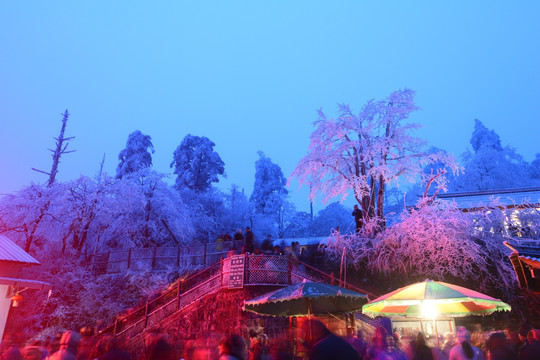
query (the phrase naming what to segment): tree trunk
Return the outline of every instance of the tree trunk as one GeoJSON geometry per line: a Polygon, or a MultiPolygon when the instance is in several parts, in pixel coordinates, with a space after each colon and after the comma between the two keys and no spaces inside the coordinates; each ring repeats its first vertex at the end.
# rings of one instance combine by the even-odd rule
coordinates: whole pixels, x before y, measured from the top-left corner
{"type": "MultiPolygon", "coordinates": [[[[56,139],[56,148],[53,152],[53,161],[51,171],[49,174],[44,171],[32,169],[39,172],[44,173],[49,175],[48,186],[49,187],[54,183],[56,175],[58,171],[58,167],[60,160],[62,154],[71,152],[73,151],[66,151],[68,144],[66,143],[64,147],[64,142],[74,138],[72,137],[68,138],[64,138],[64,134],[67,122],[69,115],[67,108],[63,115],[62,124],[59,136],[56,139]]],[[[29,252],[32,245],[34,241],[34,237],[35,233],[50,205],[50,201],[47,201],[43,206],[32,230],[30,234],[27,238],[25,245],[25,251],[29,252]]]]}
{"type": "Polygon", "coordinates": [[[381,230],[385,227],[384,208],[385,183],[385,181],[384,177],[380,174],[379,181],[379,187],[377,197],[377,218],[379,222],[379,226],[381,227],[381,230]]]}
{"type": "Polygon", "coordinates": [[[375,212],[376,192],[376,181],[374,177],[370,177],[370,189],[369,206],[368,217],[371,221],[375,216],[375,212]]]}
{"type": "Polygon", "coordinates": [[[72,137],[68,138],[64,138],[64,134],[69,114],[67,109],[63,115],[62,124],[59,136],[56,139],[56,148],[53,152],[53,161],[51,170],[49,176],[48,186],[51,186],[54,182],[56,176],[58,172],[58,167],[60,160],[62,154],[71,152],[73,151],[66,151],[68,144],[67,142],[64,147],[64,142],[74,138],[72,137]]]}
{"type": "Polygon", "coordinates": [[[40,214],[36,220],[30,234],[27,238],[25,245],[25,252],[29,252],[34,240],[34,236],[36,231],[46,212],[47,211],[50,204],[50,201],[46,202],[41,210],[40,214]]]}
{"type": "Polygon", "coordinates": [[[150,200],[147,200],[147,203],[145,207],[145,224],[143,233],[144,239],[144,247],[146,247],[150,245],[150,230],[149,225],[151,208],[151,204],[150,200]]]}
{"type": "Polygon", "coordinates": [[[88,232],[94,217],[95,216],[91,215],[89,220],[88,220],[83,228],[82,233],[80,237],[79,243],[77,248],[76,249],[79,254],[80,254],[85,244],[88,237],[88,232]]]}

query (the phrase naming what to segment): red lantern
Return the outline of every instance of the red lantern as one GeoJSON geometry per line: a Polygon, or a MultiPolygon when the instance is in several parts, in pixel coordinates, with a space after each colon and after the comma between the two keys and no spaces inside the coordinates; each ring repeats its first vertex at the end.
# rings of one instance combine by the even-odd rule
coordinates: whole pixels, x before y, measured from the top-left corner
{"type": "Polygon", "coordinates": [[[17,293],[12,296],[11,295],[12,305],[14,307],[18,307],[19,303],[23,298],[19,293],[17,293]]]}

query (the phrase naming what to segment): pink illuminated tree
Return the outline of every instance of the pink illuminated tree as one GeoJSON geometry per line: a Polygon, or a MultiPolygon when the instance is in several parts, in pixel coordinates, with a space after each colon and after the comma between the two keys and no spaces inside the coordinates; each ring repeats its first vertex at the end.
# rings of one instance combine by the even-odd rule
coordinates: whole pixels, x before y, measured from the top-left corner
{"type": "Polygon", "coordinates": [[[336,234],[328,243],[329,255],[337,260],[345,256],[348,264],[358,268],[363,266],[372,273],[382,275],[396,287],[427,279],[477,285],[480,290],[490,293],[496,290],[507,296],[515,287],[516,283],[512,266],[508,258],[510,252],[503,244],[503,234],[492,232],[492,228],[502,224],[504,219],[497,214],[501,211],[496,208],[474,214],[462,213],[453,202],[436,200],[430,201],[423,197],[415,208],[401,214],[401,221],[391,226],[367,241],[357,241],[357,236],[336,234]]]}
{"type": "Polygon", "coordinates": [[[418,109],[414,102],[414,92],[408,89],[395,91],[383,100],[369,100],[356,115],[348,105],[339,105],[338,117],[329,119],[322,110],[318,110],[318,120],[314,122],[315,129],[312,134],[307,156],[301,159],[291,176],[297,178],[301,185],[310,186],[311,198],[321,193],[324,202],[339,196],[343,201],[351,192],[362,209],[366,231],[372,234],[376,233],[385,226],[384,211],[384,199],[386,187],[391,184],[397,184],[403,180],[414,181],[420,176],[425,176],[424,182],[431,178],[440,189],[446,185],[445,177],[438,173],[424,174],[422,168],[429,164],[440,163],[448,166],[454,171],[458,171],[453,156],[441,152],[429,153],[424,150],[425,141],[413,135],[419,124],[406,122],[410,114],[418,109]]]}

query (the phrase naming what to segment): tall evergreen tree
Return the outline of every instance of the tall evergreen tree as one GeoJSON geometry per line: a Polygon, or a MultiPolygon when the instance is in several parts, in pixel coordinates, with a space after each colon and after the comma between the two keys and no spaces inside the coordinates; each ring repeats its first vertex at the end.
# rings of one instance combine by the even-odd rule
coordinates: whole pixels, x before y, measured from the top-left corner
{"type": "Polygon", "coordinates": [[[489,130],[479,119],[475,119],[475,126],[470,142],[472,147],[475,152],[478,152],[482,148],[488,148],[492,149],[496,151],[502,151],[503,149],[501,145],[500,137],[493,130],[489,130]]]}
{"type": "Polygon", "coordinates": [[[126,145],[126,148],[120,152],[118,157],[120,161],[118,167],[117,166],[116,178],[120,179],[124,176],[152,166],[152,155],[154,152],[154,148],[149,135],[145,135],[138,130],[137,130],[129,135],[126,145]]]}
{"type": "Polygon", "coordinates": [[[463,155],[464,164],[465,170],[464,175],[455,180],[450,188],[453,191],[477,191],[516,188],[527,186],[530,184],[528,165],[521,156],[510,146],[502,147],[500,137],[492,130],[486,128],[480,120],[475,120],[475,127],[470,142],[472,147],[472,151],[468,150],[463,155]]]}
{"type": "Polygon", "coordinates": [[[174,152],[172,161],[169,167],[174,168],[174,174],[177,174],[176,183],[176,188],[187,188],[197,192],[205,192],[209,190],[212,183],[219,182],[218,175],[225,176],[224,163],[217,152],[214,149],[215,144],[206,137],[201,137],[188,134],[174,152]]]}
{"type": "Polygon", "coordinates": [[[249,201],[254,204],[256,212],[263,214],[277,214],[282,206],[288,193],[286,187],[286,180],[280,167],[280,166],[274,163],[260,151],[259,153],[259,158],[255,164],[256,169],[255,178],[254,189],[249,201]]]}

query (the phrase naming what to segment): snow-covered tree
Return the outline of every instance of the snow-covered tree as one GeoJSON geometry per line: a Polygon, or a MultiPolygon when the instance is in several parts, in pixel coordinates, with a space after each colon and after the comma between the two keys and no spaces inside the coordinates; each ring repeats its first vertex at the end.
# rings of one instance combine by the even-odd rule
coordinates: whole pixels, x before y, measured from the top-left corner
{"type": "Polygon", "coordinates": [[[297,211],[290,217],[281,237],[286,238],[297,238],[308,237],[312,235],[311,230],[312,221],[311,214],[306,212],[301,211],[297,211]]]}
{"type": "MultiPolygon", "coordinates": [[[[424,152],[424,141],[412,135],[414,130],[418,128],[418,124],[406,122],[412,112],[418,109],[414,102],[414,92],[406,89],[393,92],[388,98],[378,101],[370,100],[357,115],[346,105],[339,105],[338,118],[332,119],[327,117],[322,110],[318,110],[318,120],[314,122],[315,129],[311,136],[308,153],[297,165],[291,176],[297,177],[301,185],[310,186],[312,198],[321,193],[324,197],[323,202],[340,195],[343,200],[351,191],[361,208],[367,229],[373,234],[384,225],[384,199],[387,185],[405,180],[415,181],[417,176],[422,175],[422,166],[430,163],[441,162],[457,171],[457,167],[452,157],[442,153],[432,154],[424,152]]],[[[444,176],[438,176],[435,181],[439,186],[444,187],[444,176]]]]}
{"type": "MultiPolygon", "coordinates": [[[[297,215],[296,207],[290,201],[284,200],[284,201],[278,212],[278,238],[283,238],[290,228],[297,228],[298,230],[300,224],[295,222],[299,219],[297,215]]],[[[309,223],[305,225],[309,225],[309,223]]]]}
{"type": "Polygon", "coordinates": [[[124,192],[124,190],[133,191],[133,195],[138,201],[134,208],[125,209],[131,211],[126,215],[128,227],[121,227],[119,233],[130,234],[132,240],[136,246],[160,246],[167,243],[178,244],[184,244],[190,241],[195,231],[192,214],[196,213],[184,202],[180,193],[172,188],[164,181],[165,175],[146,168],[126,176],[122,181],[118,190],[124,192]]]}
{"type": "Polygon", "coordinates": [[[251,226],[251,219],[253,212],[253,206],[249,201],[243,190],[239,190],[238,186],[232,185],[229,193],[225,194],[224,202],[226,210],[223,222],[225,226],[225,231],[229,233],[235,232],[238,229],[242,229],[247,226],[251,226]]]}
{"type": "Polygon", "coordinates": [[[98,233],[96,224],[100,219],[101,212],[109,212],[110,205],[107,200],[110,195],[110,187],[108,182],[103,182],[99,183],[87,177],[82,176],[78,179],[70,182],[66,185],[66,193],[65,206],[61,209],[63,219],[68,220],[67,224],[67,232],[64,232],[62,239],[63,244],[62,251],[63,254],[68,244],[74,250],[79,253],[89,244],[91,240],[95,240],[95,234],[98,233]]]}
{"type": "Polygon", "coordinates": [[[48,239],[61,232],[65,219],[58,215],[60,207],[65,195],[65,186],[55,182],[49,186],[45,185],[32,184],[12,194],[9,194],[0,199],[0,233],[7,235],[17,243],[27,252],[33,253],[44,246],[48,239]],[[33,249],[36,245],[38,249],[33,249]]]}
{"type": "Polygon", "coordinates": [[[288,190],[286,188],[286,180],[280,166],[272,162],[272,160],[264,155],[260,150],[259,154],[259,158],[255,163],[256,172],[253,192],[250,198],[250,202],[254,204],[256,212],[263,214],[273,214],[277,215],[281,208],[288,194],[288,190]]]}
{"type": "Polygon", "coordinates": [[[348,209],[338,202],[333,202],[325,207],[325,208],[319,211],[310,227],[310,232],[315,236],[330,236],[333,232],[338,230],[343,234],[351,234],[355,230],[354,218],[352,215],[352,208],[348,209]]]}
{"type": "Polygon", "coordinates": [[[530,163],[529,168],[529,176],[534,186],[540,186],[540,153],[537,153],[534,160],[530,163]]]}
{"type": "Polygon", "coordinates": [[[487,129],[480,120],[475,120],[475,127],[470,142],[473,150],[467,150],[462,156],[465,170],[464,175],[453,181],[450,187],[452,191],[473,191],[492,190],[524,187],[530,185],[529,170],[528,165],[521,156],[510,146],[502,147],[500,137],[492,130],[487,129]]]}
{"type": "Polygon", "coordinates": [[[516,285],[512,267],[508,258],[509,252],[504,245],[501,235],[488,230],[487,221],[492,221],[493,213],[484,212],[473,215],[461,212],[453,202],[428,201],[421,199],[417,208],[402,214],[401,221],[391,226],[368,241],[357,241],[356,235],[335,235],[328,245],[331,255],[340,259],[344,251],[350,264],[358,267],[365,266],[375,274],[384,274],[386,279],[391,279],[393,288],[428,278],[430,279],[465,284],[475,284],[479,290],[491,293],[495,291],[508,295],[516,285]]]}
{"type": "MultiPolygon", "coordinates": [[[[511,229],[510,227],[511,232],[509,235],[513,237],[520,237],[532,239],[540,239],[540,209],[535,205],[530,203],[528,204],[523,204],[523,207],[517,211],[507,210],[513,213],[510,215],[511,229]]],[[[538,204],[540,199],[536,199],[534,204],[538,204]]]]}
{"type": "MultiPolygon", "coordinates": [[[[47,172],[32,168],[35,171],[49,175],[47,187],[32,185],[24,189],[16,195],[9,197],[7,201],[12,200],[16,202],[20,201],[22,206],[7,205],[8,210],[10,207],[15,215],[21,215],[25,218],[25,222],[19,223],[15,222],[8,226],[8,231],[13,231],[14,228],[18,228],[20,233],[24,234],[25,238],[24,243],[25,252],[29,252],[34,243],[40,239],[36,238],[39,232],[47,231],[42,222],[47,222],[54,211],[50,210],[51,203],[57,196],[59,187],[56,182],[56,176],[58,172],[58,168],[62,155],[72,152],[67,150],[69,142],[74,137],[65,137],[65,131],[69,115],[68,109],[63,113],[62,124],[58,137],[56,139],[56,145],[54,150],[50,149],[52,153],[52,162],[51,171],[47,172]],[[24,209],[30,207],[28,214],[24,214],[24,209]],[[28,203],[29,198],[33,198],[36,200],[28,203]]],[[[13,214],[4,213],[4,219],[13,219],[13,214]]]]}
{"type": "Polygon", "coordinates": [[[144,168],[151,167],[152,165],[152,155],[154,152],[154,148],[149,135],[145,135],[138,130],[136,130],[128,136],[128,139],[126,143],[126,148],[121,151],[118,157],[120,161],[116,171],[116,178],[120,179],[124,176],[144,168]]]}
{"type": "Polygon", "coordinates": [[[178,175],[176,179],[176,187],[180,189],[185,187],[197,192],[204,192],[210,189],[211,184],[219,181],[218,175],[225,176],[224,163],[217,152],[214,149],[215,144],[206,137],[201,137],[188,134],[174,152],[172,161],[169,167],[174,168],[174,174],[178,175]]]}

